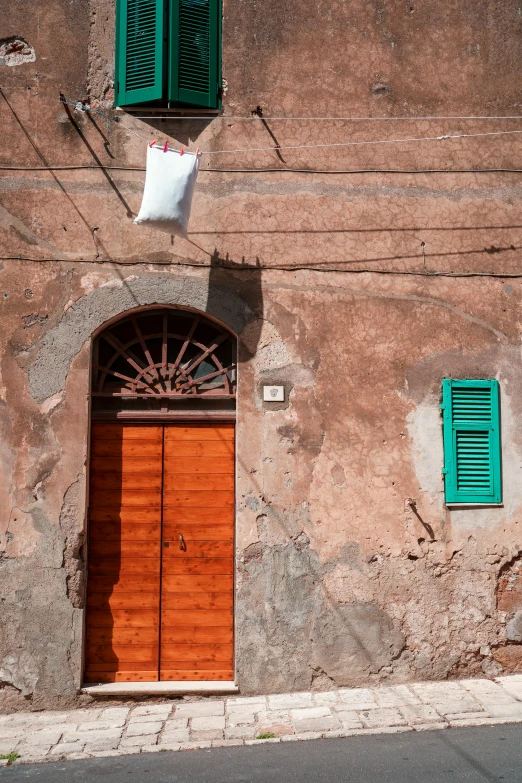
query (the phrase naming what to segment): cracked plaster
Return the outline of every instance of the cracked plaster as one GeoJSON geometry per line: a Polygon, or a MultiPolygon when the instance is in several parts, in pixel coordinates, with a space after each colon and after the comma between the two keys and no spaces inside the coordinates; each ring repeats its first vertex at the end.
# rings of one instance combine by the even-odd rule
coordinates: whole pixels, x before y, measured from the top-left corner
{"type": "MultiPolygon", "coordinates": [[[[3,116],[6,150],[15,164],[30,166],[19,120],[48,162],[65,166],[106,164],[135,170],[82,170],[6,172],[0,187],[10,206],[0,208],[2,309],[1,313],[0,568],[3,631],[0,637],[1,699],[13,709],[77,703],[81,675],[86,471],[88,447],[89,342],[92,332],[124,310],[153,303],[198,308],[226,323],[240,338],[237,491],[238,611],[238,681],[244,693],[492,673],[491,665],[518,668],[522,646],[509,638],[517,608],[502,608],[498,585],[522,552],[520,482],[522,398],[520,343],[522,290],[519,279],[416,277],[417,272],[520,274],[522,239],[518,175],[477,169],[519,169],[519,137],[315,149],[282,150],[285,165],[304,172],[200,172],[187,242],[135,227],[127,213],[137,211],[143,183],[144,136],[211,150],[262,147],[273,144],[262,122],[143,120],[121,113],[121,124],[74,112],[74,125],[55,99],[62,89],[112,113],[113,0],[74,3],[46,0],[46,25],[39,27],[30,0],[21,0],[7,9],[14,32],[37,45],[38,71],[30,65],[3,69],[5,90],[19,119],[7,108],[3,116]],[[447,510],[442,499],[438,393],[444,375],[499,377],[503,389],[504,508],[447,510]],[[263,407],[258,388],[266,381],[285,384],[288,400],[280,409],[263,407]],[[311,174],[310,170],[371,170],[375,173],[311,174]],[[419,173],[382,174],[378,168],[419,173]],[[75,45],[59,49],[64,37],[75,45]],[[407,498],[416,498],[416,515],[407,498]]],[[[416,3],[415,15],[398,3],[383,10],[361,1],[318,3],[313,14],[303,14],[302,0],[289,0],[288,8],[269,3],[224,3],[225,115],[250,117],[255,104],[278,116],[353,116],[450,115],[511,114],[519,99],[513,73],[522,56],[518,2],[472,4],[416,3]],[[346,36],[342,47],[333,46],[338,29],[346,36]]],[[[396,122],[347,124],[335,121],[284,123],[271,128],[282,145],[300,145],[357,140],[481,131],[479,121],[412,120],[400,131],[396,122]]],[[[275,153],[244,153],[236,163],[246,170],[279,166],[275,153]]],[[[218,169],[237,165],[229,156],[213,158],[218,169]]]]}
{"type": "MultiPolygon", "coordinates": [[[[455,512],[446,512],[441,500],[438,395],[441,373],[456,367],[468,373],[476,366],[499,375],[503,388],[504,437],[515,445],[507,453],[511,471],[518,463],[518,414],[522,401],[514,393],[519,371],[519,349],[496,342],[493,332],[468,319],[460,339],[475,347],[470,353],[435,351],[395,340],[424,306],[442,318],[461,319],[458,306],[435,308],[420,296],[340,288],[336,302],[344,316],[335,324],[329,322],[329,343],[316,328],[331,307],[333,289],[298,286],[266,289],[264,299],[265,319],[255,318],[247,304],[249,287],[238,281],[235,293],[215,316],[243,331],[239,379],[238,463],[238,578],[237,611],[238,678],[244,693],[342,685],[477,673],[494,664],[479,649],[505,650],[507,617],[503,622],[495,609],[496,578],[503,561],[517,551],[512,538],[497,546],[495,530],[516,520],[520,501],[513,485],[508,491],[506,510],[489,510],[486,520],[472,512],[455,523],[455,512]],[[264,410],[255,391],[259,383],[275,379],[291,385],[287,408],[264,410]],[[386,402],[387,419],[376,396],[357,396],[362,376],[386,402]],[[407,496],[417,498],[420,518],[434,532],[432,537],[404,503],[407,496]],[[390,301],[395,309],[393,328],[376,332],[383,311],[390,320],[390,301]],[[352,330],[353,338],[340,357],[338,331],[352,330]],[[283,364],[274,366],[271,357],[284,345],[283,364]]],[[[133,272],[123,284],[109,270],[86,274],[83,268],[73,277],[40,335],[29,350],[27,363],[33,386],[26,389],[23,405],[41,422],[24,449],[38,460],[23,467],[32,507],[27,510],[37,538],[23,537],[26,550],[4,560],[0,567],[14,584],[13,599],[31,613],[42,610],[33,591],[41,581],[41,563],[50,568],[44,593],[59,608],[61,633],[65,643],[52,668],[39,668],[35,685],[25,662],[7,652],[4,679],[24,692],[33,704],[75,702],[81,653],[84,564],[82,556],[86,438],[86,419],[71,412],[85,405],[88,382],[88,329],[96,328],[133,297],[151,289],[172,301],[176,291],[185,291],[184,306],[208,301],[208,280],[169,277],[166,288],[164,272],[133,272]],[[38,563],[33,588],[24,576],[23,561],[38,563]],[[45,370],[49,378],[35,401],[35,382],[45,370]],[[54,366],[58,345],[73,359],[54,366]],[[72,440],[81,449],[70,453],[72,440]]],[[[41,661],[41,647],[28,637],[25,623],[15,623],[6,638],[7,651],[21,638],[41,661]]],[[[439,336],[440,349],[454,338],[446,329],[439,336]]],[[[27,457],[17,453],[15,475],[27,457]]]]}

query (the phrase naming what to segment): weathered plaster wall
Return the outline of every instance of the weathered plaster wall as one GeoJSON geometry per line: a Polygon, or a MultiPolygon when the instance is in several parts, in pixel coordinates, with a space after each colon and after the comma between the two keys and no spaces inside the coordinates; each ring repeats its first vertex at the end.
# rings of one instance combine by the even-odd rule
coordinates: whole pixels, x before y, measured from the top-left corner
{"type": "MultiPolygon", "coordinates": [[[[520,169],[520,135],[416,143],[280,151],[233,156],[224,153],[203,159],[187,242],[132,225],[143,188],[144,142],[133,133],[213,150],[271,146],[274,142],[261,122],[236,122],[259,105],[267,116],[520,115],[519,65],[521,12],[517,2],[325,2],[311,6],[298,1],[224,3],[225,120],[143,120],[121,113],[120,123],[64,109],[57,96],[86,100],[111,114],[114,0],[45,0],[36,7],[24,0],[5,8],[5,40],[20,39],[31,49],[25,61],[2,64],[1,120],[4,134],[1,165],[38,168],[0,173],[0,708],[75,704],[80,683],[83,631],[90,335],[107,321],[132,308],[163,303],[200,309],[229,325],[240,337],[237,520],[237,678],[243,693],[499,672],[521,668],[522,446],[521,279],[507,277],[522,271],[521,174],[461,169],[520,169]],[[446,509],[441,476],[440,381],[444,377],[498,377],[502,391],[504,506],[498,509],[446,509]],[[284,404],[262,403],[262,383],[284,384],[288,398],[284,404]],[[370,170],[374,173],[343,174],[247,171],[280,167],[326,170],[370,170]],[[381,173],[377,170],[454,170],[450,173],[381,173]],[[103,166],[114,168],[44,170],[46,166],[103,166]],[[462,275],[484,273],[483,277],[426,276],[431,272],[462,275]]],[[[268,122],[281,145],[332,143],[518,129],[516,121],[450,120],[405,122],[268,122]]]]}

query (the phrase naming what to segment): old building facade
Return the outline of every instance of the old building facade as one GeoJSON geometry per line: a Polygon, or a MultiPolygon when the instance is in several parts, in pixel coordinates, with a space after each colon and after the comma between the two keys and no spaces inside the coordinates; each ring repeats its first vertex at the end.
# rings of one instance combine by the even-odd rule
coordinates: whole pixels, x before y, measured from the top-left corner
{"type": "Polygon", "coordinates": [[[412,0],[222,1],[222,95],[207,109],[148,99],[135,108],[114,108],[115,0],[4,3],[0,50],[2,145],[0,217],[1,263],[0,709],[63,707],[81,702],[84,682],[229,681],[246,694],[520,671],[522,667],[522,332],[521,105],[522,17],[518,2],[412,0]],[[444,380],[488,381],[500,404],[497,419],[462,430],[472,473],[483,454],[468,445],[487,430],[496,494],[448,496],[451,447],[443,442],[442,387],[444,380]],[[147,141],[203,151],[187,240],[133,224],[143,189],[147,141]],[[283,400],[264,399],[266,386],[283,387],[283,400]]]}

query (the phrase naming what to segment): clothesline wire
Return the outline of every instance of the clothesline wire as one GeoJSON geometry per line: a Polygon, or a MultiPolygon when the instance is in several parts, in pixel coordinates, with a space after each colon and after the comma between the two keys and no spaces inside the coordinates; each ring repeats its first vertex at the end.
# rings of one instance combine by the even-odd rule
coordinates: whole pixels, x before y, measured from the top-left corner
{"type": "Polygon", "coordinates": [[[150,139],[137,132],[137,131],[125,125],[121,124],[122,125],[118,125],[119,129],[123,129],[138,137],[141,140],[147,142],[145,143],[150,143],[150,139]]]}
{"type": "Polygon", "coordinates": [[[230,153],[261,152],[279,150],[304,149],[331,148],[386,144],[394,144],[433,141],[440,141],[450,139],[468,138],[517,134],[521,134],[522,130],[492,132],[469,134],[447,134],[439,136],[402,138],[398,139],[375,140],[353,141],[349,142],[327,143],[308,145],[279,145],[276,147],[252,148],[227,149],[211,151],[202,151],[201,155],[210,155],[230,153]]]}
{"type": "MultiPolygon", "coordinates": [[[[511,131],[503,131],[469,134],[447,134],[429,137],[415,137],[399,139],[371,140],[305,145],[279,145],[271,147],[228,149],[209,151],[201,151],[201,155],[232,154],[255,152],[270,152],[277,150],[334,148],[399,143],[409,143],[431,141],[440,141],[450,139],[470,138],[518,134],[522,133],[522,130],[513,130],[511,131]]],[[[74,103],[61,96],[60,102],[77,107],[82,111],[95,111],[79,100],[74,103]]],[[[149,139],[127,125],[122,124],[118,127],[123,128],[149,144],[149,139]]],[[[250,119],[270,119],[254,115],[250,119]]],[[[114,121],[120,122],[120,118],[113,116],[114,121]]],[[[507,119],[507,117],[497,117],[494,119],[507,119]]],[[[510,119],[522,119],[514,116],[510,119]]],[[[317,119],[332,119],[330,118],[313,118],[317,119]]],[[[357,118],[362,120],[371,118],[357,118]]],[[[447,119],[458,119],[455,117],[447,119]]]]}
{"type": "MultiPolygon", "coordinates": [[[[178,115],[168,114],[140,115],[128,114],[136,119],[187,120],[193,120],[252,121],[260,120],[279,121],[350,121],[426,121],[449,120],[522,120],[522,115],[448,115],[381,117],[335,116],[312,117],[300,116],[263,116],[255,111],[251,116],[215,114],[201,115],[178,115]]],[[[63,94],[58,101],[80,111],[93,113],[103,116],[116,122],[121,121],[122,117],[115,114],[110,115],[100,109],[96,109],[81,100],[68,100],[63,94]]]]}
{"type": "MultiPolygon", "coordinates": [[[[455,139],[485,137],[507,135],[521,134],[522,130],[488,132],[468,134],[446,134],[438,136],[422,137],[413,137],[396,139],[374,140],[368,140],[344,142],[314,144],[308,145],[282,145],[258,148],[249,148],[227,149],[208,151],[201,151],[200,155],[233,154],[259,152],[269,152],[285,150],[332,148],[342,148],[356,146],[362,146],[386,144],[417,143],[455,139]]],[[[120,125],[120,127],[132,133],[148,143],[148,139],[126,125],[120,125]]]]}

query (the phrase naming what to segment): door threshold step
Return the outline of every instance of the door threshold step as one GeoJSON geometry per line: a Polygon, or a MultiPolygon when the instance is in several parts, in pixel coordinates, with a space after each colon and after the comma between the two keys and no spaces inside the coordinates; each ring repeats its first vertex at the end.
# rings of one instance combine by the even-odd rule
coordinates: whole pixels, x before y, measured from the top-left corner
{"type": "Polygon", "coordinates": [[[235,682],[221,681],[163,681],[161,682],[126,682],[91,684],[85,685],[81,688],[81,693],[93,696],[100,696],[167,695],[182,695],[192,693],[196,694],[201,693],[238,693],[239,689],[235,682]]]}

